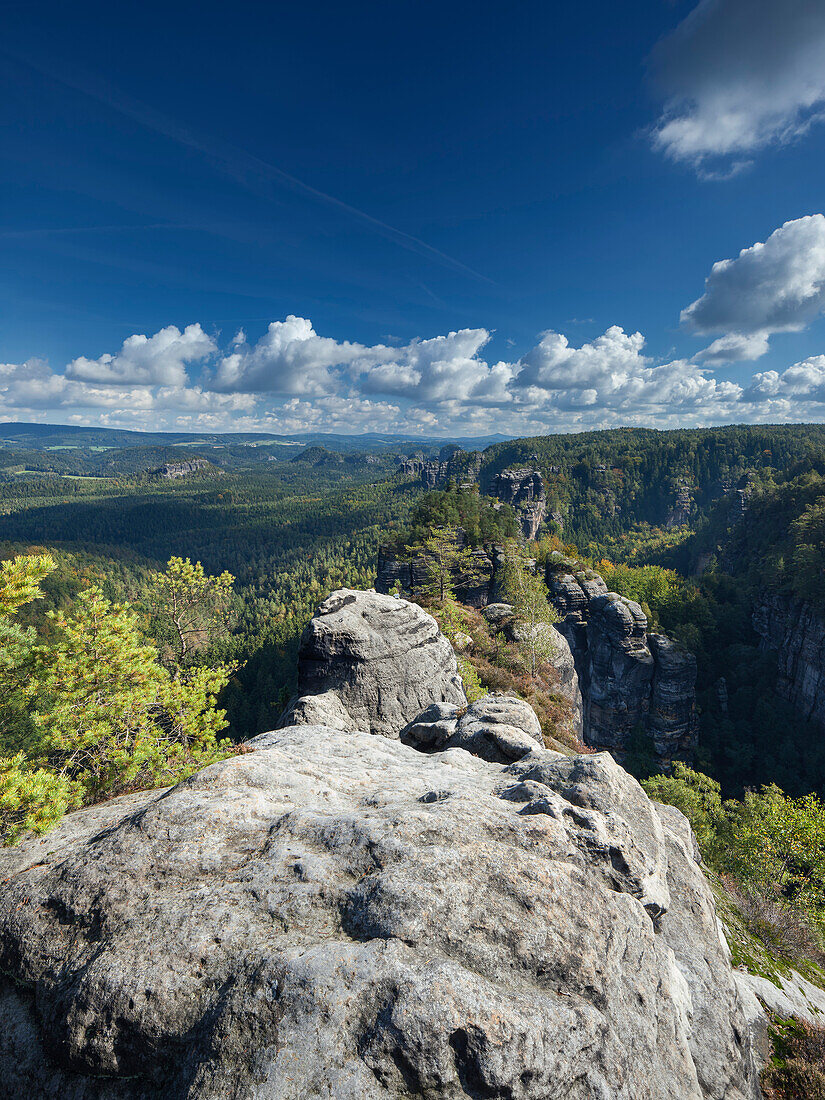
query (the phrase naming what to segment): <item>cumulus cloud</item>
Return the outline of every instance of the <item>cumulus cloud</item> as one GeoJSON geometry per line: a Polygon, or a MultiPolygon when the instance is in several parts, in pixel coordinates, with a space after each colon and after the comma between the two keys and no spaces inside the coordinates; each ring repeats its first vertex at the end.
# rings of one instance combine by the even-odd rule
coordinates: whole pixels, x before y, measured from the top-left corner
{"type": "Polygon", "coordinates": [[[520,360],[520,371],[516,378],[516,389],[522,391],[519,400],[539,410],[544,417],[556,421],[565,413],[590,413],[603,415],[607,424],[623,417],[626,423],[643,416],[651,420],[682,415],[686,412],[718,414],[722,405],[738,400],[741,390],[736,384],[715,380],[709,370],[687,360],[680,360],[654,366],[642,353],[644,339],[641,333],[628,334],[620,326],[611,326],[600,338],[573,348],[565,336],[555,332],[544,333],[538,345],[520,360]]]}
{"type": "Polygon", "coordinates": [[[705,361],[718,362],[757,358],[767,351],[768,338],[774,333],[801,330],[825,310],[825,217],[820,213],[787,222],[772,233],[764,243],[760,242],[742,250],[736,258],[715,262],[706,281],[704,294],[681,312],[681,322],[699,334],[726,333],[701,353],[705,361]]]}
{"type": "Polygon", "coordinates": [[[189,324],[182,333],[175,325],[163,328],[151,337],[135,334],[126,340],[117,354],[105,354],[95,360],[82,357],[71,360],[66,369],[66,377],[80,381],[116,385],[130,385],[137,384],[152,385],[183,386],[187,381],[187,364],[202,361],[216,352],[218,348],[212,338],[205,333],[199,324],[189,324]]]}
{"type": "Polygon", "coordinates": [[[749,156],[762,148],[799,137],[825,114],[825,6],[821,0],[702,0],[677,28],[655,48],[650,65],[667,102],[653,133],[654,146],[675,161],[691,163],[706,175],[731,175],[747,165],[749,156]]]}
{"type": "Polygon", "coordinates": [[[489,366],[478,354],[491,337],[486,329],[466,329],[427,339],[417,339],[400,348],[379,344],[371,346],[319,336],[309,319],[289,315],[285,321],[272,322],[261,340],[250,346],[241,332],[234,340],[234,351],[220,359],[215,374],[215,388],[222,391],[237,391],[319,397],[341,389],[347,379],[355,383],[363,394],[410,398],[424,402],[435,402],[455,398],[491,402],[504,399],[512,368],[502,363],[489,366]]]}
{"type": "Polygon", "coordinates": [[[570,346],[567,337],[554,331],[544,333],[538,345],[522,358],[516,382],[519,386],[534,386],[544,390],[585,391],[611,386],[632,372],[640,370],[648,361],[641,354],[645,341],[641,333],[627,334],[620,326],[611,326],[601,337],[578,348],[570,346]]]}
{"type": "Polygon", "coordinates": [[[249,345],[242,329],[233,340],[235,351],[219,360],[215,378],[215,387],[220,390],[234,390],[291,395],[321,395],[328,392],[331,386],[330,369],[350,362],[368,351],[362,345],[346,342],[340,343],[333,339],[319,336],[308,319],[290,315],[283,321],[272,322],[257,344],[249,345]]]}
{"type": "Polygon", "coordinates": [[[355,362],[353,371],[363,392],[410,398],[426,404],[457,400],[485,404],[494,404],[508,400],[507,387],[513,376],[513,366],[502,362],[489,366],[478,354],[492,337],[486,329],[463,329],[444,336],[414,341],[402,348],[392,349],[379,346],[369,349],[373,362],[366,356],[355,362]]]}
{"type": "Polygon", "coordinates": [[[718,364],[743,361],[753,361],[763,356],[769,349],[769,333],[762,331],[748,334],[738,333],[730,333],[713,341],[710,345],[698,353],[698,357],[702,359],[705,363],[718,364]]]}
{"type": "MultiPolygon", "coordinates": [[[[643,334],[612,325],[599,337],[576,346],[562,333],[548,330],[522,358],[488,363],[483,354],[492,338],[488,329],[464,329],[394,347],[379,344],[371,346],[319,336],[309,320],[292,316],[272,323],[258,343],[250,344],[242,333],[228,338],[222,352],[197,324],[183,331],[163,329],[164,340],[142,337],[125,341],[124,348],[153,346],[157,353],[136,366],[131,377],[155,380],[126,384],[127,368],[114,360],[129,358],[123,350],[104,363],[103,377],[79,378],[76,363],[101,362],[77,358],[61,373],[39,358],[0,366],[0,417],[90,423],[157,430],[303,432],[313,430],[341,432],[376,430],[414,434],[463,436],[505,431],[517,436],[641,423],[661,427],[752,420],[795,421],[820,417],[825,406],[825,356],[815,356],[782,371],[756,373],[748,385],[718,379],[710,367],[685,358],[663,363],[646,354],[643,334]],[[198,333],[212,346],[196,382],[183,371],[157,367],[163,347],[183,365],[182,341],[192,354],[206,350],[198,333]],[[156,381],[172,377],[171,385],[156,381]]],[[[759,353],[767,339],[764,328],[724,336],[706,349],[707,358],[759,353]]],[[[797,280],[796,298],[805,304],[811,296],[797,280]]],[[[774,327],[787,316],[772,312],[774,327]]],[[[717,292],[710,279],[706,299],[717,292]]]]}

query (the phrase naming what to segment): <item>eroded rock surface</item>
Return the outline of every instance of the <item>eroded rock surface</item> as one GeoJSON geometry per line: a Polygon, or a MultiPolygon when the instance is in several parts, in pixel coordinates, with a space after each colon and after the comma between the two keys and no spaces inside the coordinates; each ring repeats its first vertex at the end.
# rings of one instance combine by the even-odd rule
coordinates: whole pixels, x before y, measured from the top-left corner
{"type": "Polygon", "coordinates": [[[583,707],[582,727],[584,743],[600,749],[609,749],[621,759],[637,730],[649,735],[657,755],[664,762],[677,758],[690,759],[694,752],[698,726],[695,698],[696,657],[664,634],[648,633],[646,616],[639,604],[609,591],[600,575],[568,571],[559,554],[548,563],[546,579],[551,599],[561,619],[556,628],[567,639],[575,666],[583,707]]]}
{"type": "Polygon", "coordinates": [[[517,760],[544,744],[540,724],[535,713],[528,703],[514,696],[501,693],[489,693],[469,706],[461,707],[444,703],[434,703],[402,730],[400,736],[402,742],[425,752],[435,752],[450,748],[462,748],[483,759],[494,762],[507,763],[517,760]]]}
{"type": "Polygon", "coordinates": [[[51,836],[0,854],[0,1093],[46,1100],[458,1100],[468,1097],[551,1100],[753,1100],[759,1097],[750,1026],[715,928],[712,895],[678,833],[607,753],[570,759],[539,747],[508,767],[456,749],[429,755],[389,738],[316,726],[295,726],[253,739],[249,752],[209,767],[168,792],[99,807],[89,819],[73,813],[51,836]]]}
{"type": "Polygon", "coordinates": [[[765,594],[754,610],[753,627],[760,637],[762,649],[775,651],[777,659],[776,692],[788,701],[806,719],[825,730],[825,617],[810,604],[777,594],[765,594]]]}
{"type": "Polygon", "coordinates": [[[330,595],[320,606],[302,635],[299,652],[298,692],[281,720],[281,725],[302,724],[328,724],[341,729],[362,729],[392,738],[431,702],[467,703],[454,652],[432,617],[420,607],[402,599],[369,591],[342,589],[330,595]]]}

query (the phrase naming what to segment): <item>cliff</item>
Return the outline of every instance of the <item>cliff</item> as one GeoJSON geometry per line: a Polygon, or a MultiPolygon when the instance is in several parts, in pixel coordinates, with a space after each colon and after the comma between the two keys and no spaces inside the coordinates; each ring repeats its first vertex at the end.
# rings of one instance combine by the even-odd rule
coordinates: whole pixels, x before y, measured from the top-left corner
{"type": "MultiPolygon", "coordinates": [[[[494,475],[482,488],[487,495],[502,503],[512,506],[518,517],[524,537],[530,539],[536,537],[547,511],[547,500],[541,473],[534,465],[516,468],[508,468],[494,475]]],[[[446,449],[438,460],[427,460],[421,455],[401,460],[398,469],[403,476],[418,480],[427,490],[442,489],[451,481],[460,486],[478,486],[483,456],[477,452],[465,452],[459,449],[446,449]]],[[[559,526],[563,526],[563,517],[557,511],[552,518],[559,526]]]]}
{"type": "Polygon", "coordinates": [[[776,692],[785,699],[807,720],[825,730],[825,614],[806,602],[777,594],[765,593],[756,603],[752,620],[755,631],[760,637],[762,650],[775,652],[777,663],[776,692]]]}
{"type": "Polygon", "coordinates": [[[611,751],[621,760],[638,732],[649,735],[658,758],[665,763],[675,758],[690,759],[695,749],[698,726],[695,700],[696,658],[664,634],[648,633],[646,616],[637,603],[609,591],[599,574],[567,570],[576,566],[557,555],[548,562],[546,577],[549,592],[561,620],[556,626],[568,641],[575,662],[583,703],[583,740],[587,745],[611,751]]]}
{"type": "MultiPolygon", "coordinates": [[[[592,571],[583,572],[577,563],[555,554],[547,564],[545,578],[551,598],[560,619],[557,628],[565,643],[557,647],[556,667],[575,715],[573,733],[591,747],[611,750],[621,761],[638,733],[648,736],[659,760],[666,764],[675,758],[690,760],[694,754],[698,729],[695,690],[697,670],[695,657],[664,634],[649,632],[646,616],[638,604],[609,591],[602,577],[592,571]]],[[[480,581],[470,589],[457,588],[460,600],[480,609],[497,602],[497,564],[502,551],[492,546],[476,551],[480,581]]],[[[385,550],[379,554],[376,589],[387,594],[398,582],[403,592],[414,593],[423,581],[423,560],[401,562],[385,550]]]]}
{"type": "MultiPolygon", "coordinates": [[[[656,806],[607,753],[568,757],[541,747],[529,708],[506,696],[465,707],[438,699],[420,714],[405,710],[400,738],[340,726],[296,725],[252,739],[245,752],[213,765],[168,791],[141,793],[69,815],[54,833],[0,854],[0,1086],[5,1096],[61,1100],[388,1100],[487,1097],[539,1100],[756,1100],[766,1018],[733,969],[687,822],[676,809],[656,806]]],[[[339,710],[377,729],[397,707],[416,706],[409,684],[421,675],[420,653],[446,652],[419,608],[344,590],[331,598],[347,615],[324,609],[318,630],[333,661],[311,678],[316,691],[336,697],[339,710]],[[351,678],[341,675],[355,622],[363,616],[370,630],[356,630],[349,663],[384,662],[379,681],[392,697],[356,696],[351,678]],[[404,621],[415,625],[409,645],[395,632],[404,621]]],[[[454,685],[448,661],[442,683],[454,685]]]]}
{"type": "Polygon", "coordinates": [[[161,479],[177,479],[189,476],[201,470],[205,470],[209,468],[215,469],[212,463],[205,459],[196,458],[191,460],[164,464],[150,473],[154,476],[161,479]]]}
{"type": "Polygon", "coordinates": [[[528,539],[535,539],[546,514],[547,500],[541,473],[532,466],[522,468],[508,468],[494,476],[489,492],[500,502],[512,506],[518,514],[524,537],[528,539]]]}

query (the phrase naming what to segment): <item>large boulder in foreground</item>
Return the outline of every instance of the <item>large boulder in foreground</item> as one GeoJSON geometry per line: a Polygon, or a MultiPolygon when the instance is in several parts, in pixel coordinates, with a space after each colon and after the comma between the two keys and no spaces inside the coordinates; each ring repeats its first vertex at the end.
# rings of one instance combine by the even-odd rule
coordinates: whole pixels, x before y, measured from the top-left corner
{"type": "Polygon", "coordinates": [[[538,747],[511,765],[489,763],[459,748],[428,755],[390,738],[303,725],[260,736],[246,753],[213,765],[168,792],[133,796],[69,816],[52,834],[0,853],[0,1095],[56,1100],[458,1100],[468,1097],[526,1100],[756,1100],[759,1094],[748,1020],[716,925],[712,895],[684,839],[685,819],[661,814],[608,754],[568,758],[538,747]]]}
{"type": "Polygon", "coordinates": [[[433,701],[467,705],[452,646],[439,631],[436,621],[424,609],[405,600],[375,592],[341,589],[331,594],[320,606],[304,631],[299,646],[298,691],[281,720],[281,725],[304,724],[326,724],[339,729],[362,730],[396,738],[402,728],[433,701]]]}
{"type": "Polygon", "coordinates": [[[459,707],[453,704],[433,703],[401,731],[400,740],[424,752],[433,752],[451,748],[462,748],[490,762],[509,763],[544,745],[540,723],[531,706],[525,701],[513,695],[495,692],[486,694],[469,706],[459,707]]]}

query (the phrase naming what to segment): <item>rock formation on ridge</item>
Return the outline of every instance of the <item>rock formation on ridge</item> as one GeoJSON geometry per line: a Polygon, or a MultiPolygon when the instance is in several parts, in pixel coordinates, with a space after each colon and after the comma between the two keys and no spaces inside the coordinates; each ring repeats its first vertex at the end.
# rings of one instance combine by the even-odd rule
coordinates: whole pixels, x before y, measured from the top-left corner
{"type": "MultiPolygon", "coordinates": [[[[529,707],[511,698],[491,697],[464,724],[463,747],[424,752],[389,737],[319,725],[295,725],[252,739],[247,752],[208,767],[171,790],[133,795],[69,815],[53,833],[0,854],[0,1080],[6,1096],[62,1100],[451,1100],[485,1097],[519,1100],[754,1100],[766,1022],[755,997],[736,981],[686,820],[674,808],[656,806],[607,753],[570,758],[539,747],[529,707]],[[527,736],[511,763],[490,762],[474,754],[490,743],[477,730],[520,726],[527,736]]],[[[337,623],[336,658],[349,635],[361,655],[370,649],[349,618],[374,594],[341,591],[318,618],[337,623]]],[[[340,711],[359,710],[376,729],[387,721],[383,701],[367,690],[356,709],[354,680],[342,678],[340,711]]],[[[456,733],[472,710],[439,701],[456,733]]],[[[406,712],[405,719],[424,735],[424,715],[406,712]]],[[[404,693],[395,693],[392,713],[404,712],[404,693]]],[[[408,610],[398,607],[398,623],[410,622],[408,610]]],[[[404,647],[395,654],[404,675],[404,647]]]]}
{"type": "Polygon", "coordinates": [[[583,703],[583,740],[591,746],[612,751],[621,758],[637,730],[650,736],[657,755],[663,760],[678,758],[689,759],[694,751],[698,725],[695,703],[696,657],[665,635],[647,632],[647,619],[639,604],[609,591],[600,575],[566,571],[565,561],[559,555],[549,561],[546,578],[552,600],[561,619],[556,628],[566,637],[575,662],[583,703]]]}
{"type": "Polygon", "coordinates": [[[434,619],[416,604],[378,593],[342,589],[329,596],[320,606],[301,637],[298,662],[298,692],[281,720],[281,725],[318,724],[397,737],[405,723],[433,701],[467,705],[452,646],[440,632],[434,619]]]}

